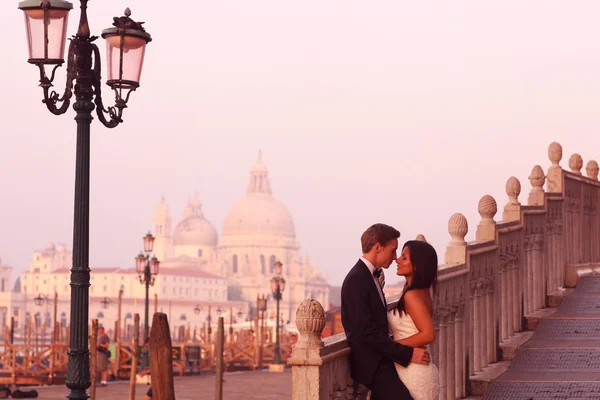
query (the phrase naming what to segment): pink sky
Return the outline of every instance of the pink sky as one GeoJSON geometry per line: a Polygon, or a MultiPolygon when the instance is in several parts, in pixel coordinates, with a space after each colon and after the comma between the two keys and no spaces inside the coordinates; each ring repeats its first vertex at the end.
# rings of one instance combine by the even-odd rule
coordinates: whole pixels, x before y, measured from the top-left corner
{"type": "MultiPolygon", "coordinates": [[[[396,1],[233,1],[173,3],[142,0],[91,0],[89,6],[92,33],[99,34],[129,5],[135,19],[143,21],[155,40],[149,45],[140,89],[133,94],[122,126],[110,131],[95,122],[92,129],[91,240],[91,265],[131,267],[163,192],[177,223],[188,196],[198,189],[206,215],[219,230],[230,206],[245,193],[248,171],[261,147],[275,195],[287,205],[295,219],[297,235],[303,248],[338,284],[359,255],[359,236],[373,222],[387,222],[400,229],[404,241],[422,233],[435,245],[441,260],[448,240],[447,221],[453,212],[467,215],[472,240],[479,218],[476,205],[483,194],[493,194],[501,208],[506,201],[503,185],[512,174],[521,179],[524,203],[530,187],[527,177],[535,163],[547,168],[547,145],[554,140],[563,143],[566,166],[571,153],[579,152],[585,160],[600,159],[600,3],[596,1],[458,1],[436,2],[396,1]]],[[[36,68],[26,63],[27,55],[23,19],[15,1],[0,2],[3,94],[0,98],[0,258],[18,271],[27,268],[32,252],[51,240],[71,245],[75,143],[74,112],[58,118],[44,110],[36,68]]],[[[71,12],[69,34],[75,33],[79,10],[71,12]]],[[[64,69],[56,84],[62,91],[64,69]]]]}

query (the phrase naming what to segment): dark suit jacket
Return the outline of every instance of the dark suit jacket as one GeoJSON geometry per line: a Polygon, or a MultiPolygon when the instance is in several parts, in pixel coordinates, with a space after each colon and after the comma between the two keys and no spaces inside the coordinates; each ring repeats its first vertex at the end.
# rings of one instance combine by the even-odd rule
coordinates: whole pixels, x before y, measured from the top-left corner
{"type": "Polygon", "coordinates": [[[367,386],[371,385],[375,373],[384,358],[391,360],[405,367],[409,364],[413,353],[413,348],[399,344],[390,339],[386,307],[383,305],[371,273],[369,269],[363,261],[359,259],[355,266],[350,271],[343,282],[341,295],[342,305],[341,310],[342,322],[351,350],[350,360],[351,366],[351,378],[367,386]]]}

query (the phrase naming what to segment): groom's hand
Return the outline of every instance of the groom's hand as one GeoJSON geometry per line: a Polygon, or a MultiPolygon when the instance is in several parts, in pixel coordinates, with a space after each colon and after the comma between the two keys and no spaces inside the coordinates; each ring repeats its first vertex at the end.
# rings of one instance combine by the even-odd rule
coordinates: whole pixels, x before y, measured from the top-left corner
{"type": "Polygon", "coordinates": [[[429,365],[430,361],[431,361],[429,352],[424,348],[414,348],[413,353],[411,360],[412,364],[413,363],[425,365],[429,365]]]}

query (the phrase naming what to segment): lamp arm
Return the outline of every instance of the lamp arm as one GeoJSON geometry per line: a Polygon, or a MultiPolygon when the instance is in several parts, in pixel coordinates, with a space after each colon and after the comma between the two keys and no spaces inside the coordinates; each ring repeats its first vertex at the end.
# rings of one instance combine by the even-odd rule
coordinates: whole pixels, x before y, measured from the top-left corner
{"type": "Polygon", "coordinates": [[[102,83],[101,72],[101,61],[100,52],[96,44],[92,44],[92,48],[94,57],[94,61],[93,74],[94,78],[93,82],[94,90],[94,103],[95,101],[97,115],[102,124],[108,128],[114,128],[123,122],[122,117],[123,113],[123,109],[127,107],[126,104],[133,89],[127,93],[125,99],[122,98],[120,93],[115,89],[115,105],[105,108],[103,104],[101,87],[102,83]],[[108,115],[109,119],[105,116],[108,115]]]}
{"type": "Polygon", "coordinates": [[[73,94],[73,82],[77,77],[75,57],[75,41],[71,40],[69,45],[67,63],[67,76],[65,90],[61,97],[55,90],[50,90],[53,86],[56,71],[62,64],[55,65],[51,73],[50,77],[47,76],[44,64],[37,64],[40,71],[40,85],[43,90],[44,98],[42,101],[47,107],[50,112],[55,115],[60,115],[65,113],[68,109],[70,104],[70,100],[73,94]],[[62,103],[58,106],[56,105],[62,103]]]}

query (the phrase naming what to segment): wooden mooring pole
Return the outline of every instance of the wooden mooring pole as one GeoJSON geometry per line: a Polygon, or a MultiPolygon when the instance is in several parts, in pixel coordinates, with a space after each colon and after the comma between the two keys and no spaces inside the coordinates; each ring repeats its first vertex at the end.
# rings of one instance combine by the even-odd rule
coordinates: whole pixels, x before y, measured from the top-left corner
{"type": "Polygon", "coordinates": [[[172,345],[167,315],[163,313],[155,313],[153,317],[150,336],[150,369],[152,388],[152,400],[175,400],[172,358],[172,345]]]}
{"type": "Polygon", "coordinates": [[[98,319],[92,319],[92,328],[90,346],[91,353],[90,356],[90,376],[91,380],[90,395],[90,400],[95,400],[96,389],[97,381],[97,357],[98,355],[97,350],[98,328],[98,319]]]}
{"type": "Polygon", "coordinates": [[[215,400],[223,400],[223,385],[224,361],[223,357],[224,347],[224,341],[225,337],[224,332],[224,321],[223,317],[219,317],[218,322],[217,336],[216,351],[216,375],[215,379],[216,383],[215,394],[215,400]]]}
{"type": "Polygon", "coordinates": [[[135,313],[134,316],[134,328],[133,336],[132,345],[133,343],[130,381],[130,391],[129,400],[135,400],[136,383],[137,367],[138,363],[139,341],[139,314],[135,313]]]}

